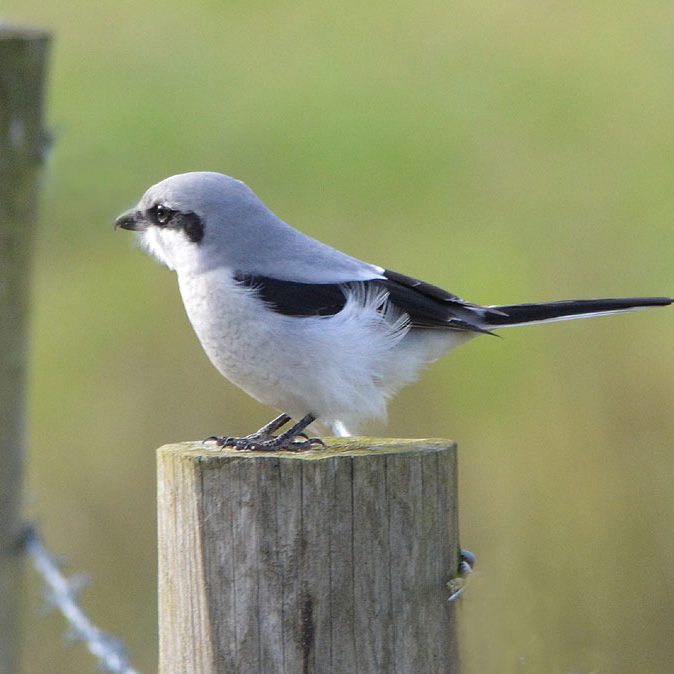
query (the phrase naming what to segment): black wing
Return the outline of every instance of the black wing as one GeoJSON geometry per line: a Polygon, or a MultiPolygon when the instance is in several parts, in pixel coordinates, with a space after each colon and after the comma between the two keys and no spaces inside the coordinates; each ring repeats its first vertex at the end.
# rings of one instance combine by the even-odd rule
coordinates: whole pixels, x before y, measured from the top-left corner
{"type": "Polygon", "coordinates": [[[388,294],[388,301],[409,316],[412,327],[453,329],[481,332],[490,332],[482,327],[484,317],[488,314],[501,312],[468,303],[440,288],[386,269],[382,274],[385,278],[339,284],[316,284],[285,281],[257,275],[236,274],[235,279],[242,285],[253,288],[259,293],[260,298],[281,314],[298,317],[334,315],[344,308],[348,291],[359,286],[372,286],[385,290],[388,294]]]}
{"type": "Polygon", "coordinates": [[[500,315],[500,312],[464,301],[457,296],[438,287],[393,271],[385,270],[383,273],[387,280],[381,282],[388,292],[390,301],[409,315],[413,326],[428,328],[445,328],[490,333],[483,326],[485,317],[492,313],[500,315]]]}

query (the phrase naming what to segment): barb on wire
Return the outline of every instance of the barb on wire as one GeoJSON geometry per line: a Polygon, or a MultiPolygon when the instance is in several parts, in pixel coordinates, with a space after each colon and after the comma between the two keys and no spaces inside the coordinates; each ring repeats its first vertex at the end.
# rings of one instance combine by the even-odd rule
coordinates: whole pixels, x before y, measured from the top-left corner
{"type": "Polygon", "coordinates": [[[125,647],[120,640],[96,627],[78,604],[78,596],[83,588],[88,584],[88,579],[80,574],[69,578],[62,573],[59,563],[47,550],[34,527],[30,526],[26,531],[24,547],[31,559],[34,567],[46,585],[46,600],[49,608],[57,608],[69,624],[68,639],[84,642],[91,654],[98,659],[100,669],[111,674],[139,674],[130,666],[125,647]]]}

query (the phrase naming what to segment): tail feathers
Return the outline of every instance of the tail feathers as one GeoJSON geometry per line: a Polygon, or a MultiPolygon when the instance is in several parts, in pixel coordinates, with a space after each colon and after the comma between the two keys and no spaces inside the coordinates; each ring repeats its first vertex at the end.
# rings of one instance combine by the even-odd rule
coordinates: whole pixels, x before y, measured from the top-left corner
{"type": "Polygon", "coordinates": [[[640,298],[625,298],[586,300],[570,300],[545,303],[494,306],[488,307],[495,312],[487,314],[486,328],[498,328],[529,324],[567,320],[632,311],[655,306],[666,306],[672,304],[674,300],[668,297],[644,297],[640,298]]]}

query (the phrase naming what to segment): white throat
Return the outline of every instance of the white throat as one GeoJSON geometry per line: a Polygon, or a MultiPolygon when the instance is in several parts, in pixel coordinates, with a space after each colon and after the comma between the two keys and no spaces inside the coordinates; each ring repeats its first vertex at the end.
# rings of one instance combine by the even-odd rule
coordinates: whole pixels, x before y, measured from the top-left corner
{"type": "Polygon", "coordinates": [[[183,232],[175,229],[161,229],[157,227],[150,227],[140,233],[138,239],[142,248],[151,255],[161,264],[173,271],[196,271],[199,266],[199,251],[197,245],[187,240],[183,232]]]}

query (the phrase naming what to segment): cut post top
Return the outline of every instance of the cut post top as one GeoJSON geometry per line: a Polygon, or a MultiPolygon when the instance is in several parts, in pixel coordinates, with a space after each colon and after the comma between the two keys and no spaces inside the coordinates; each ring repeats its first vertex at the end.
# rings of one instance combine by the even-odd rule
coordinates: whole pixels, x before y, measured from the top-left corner
{"type": "Polygon", "coordinates": [[[174,458],[183,458],[189,460],[216,462],[221,459],[274,458],[292,459],[304,461],[318,461],[331,458],[373,455],[397,455],[433,453],[449,449],[456,450],[456,442],[446,439],[433,438],[427,439],[400,439],[365,437],[356,437],[342,438],[324,437],[326,447],[300,451],[245,451],[228,448],[221,448],[213,443],[187,442],[163,445],[158,451],[160,455],[166,458],[170,455],[174,458]]]}

